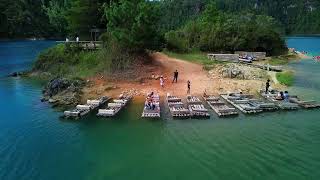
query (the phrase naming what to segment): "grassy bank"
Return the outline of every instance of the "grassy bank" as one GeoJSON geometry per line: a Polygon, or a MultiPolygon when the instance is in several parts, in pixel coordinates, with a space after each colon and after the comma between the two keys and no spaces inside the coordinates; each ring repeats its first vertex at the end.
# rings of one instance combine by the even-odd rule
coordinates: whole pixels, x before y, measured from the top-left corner
{"type": "Polygon", "coordinates": [[[213,61],[209,59],[208,58],[206,53],[202,52],[198,52],[182,53],[178,53],[166,50],[164,50],[163,53],[170,57],[187,61],[195,63],[202,64],[203,65],[205,70],[209,70],[215,67],[216,64],[221,64],[224,62],[213,61]]]}
{"type": "Polygon", "coordinates": [[[110,47],[95,51],[86,51],[79,49],[76,47],[70,47],[63,44],[59,44],[42,52],[37,58],[36,62],[34,63],[32,71],[36,74],[40,74],[41,75],[46,74],[49,76],[57,77],[74,78],[86,78],[100,73],[108,75],[113,72],[129,68],[137,59],[143,57],[143,53],[136,54],[130,53],[122,49],[115,46],[110,47]]]}
{"type": "Polygon", "coordinates": [[[33,71],[46,72],[54,76],[61,76],[69,78],[82,78],[94,75],[98,72],[102,72],[104,70],[108,70],[108,62],[104,59],[106,52],[102,50],[98,51],[81,51],[74,49],[67,49],[64,44],[60,44],[53,47],[42,52],[38,57],[33,67],[33,71]]]}
{"type": "Polygon", "coordinates": [[[279,56],[275,56],[271,57],[271,59],[267,62],[271,65],[276,65],[274,66],[281,65],[285,65],[289,63],[290,61],[299,59],[299,56],[293,53],[290,52],[287,54],[279,56]]]}
{"type": "Polygon", "coordinates": [[[284,85],[289,86],[293,85],[294,79],[294,72],[290,71],[286,71],[286,72],[277,73],[276,76],[276,77],[279,82],[279,83],[284,85]]]}

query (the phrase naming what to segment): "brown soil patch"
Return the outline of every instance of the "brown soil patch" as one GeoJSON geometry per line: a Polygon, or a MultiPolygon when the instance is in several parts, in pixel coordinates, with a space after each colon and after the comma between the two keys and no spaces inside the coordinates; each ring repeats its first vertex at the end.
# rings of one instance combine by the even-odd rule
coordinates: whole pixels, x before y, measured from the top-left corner
{"type": "Polygon", "coordinates": [[[187,95],[187,81],[191,80],[191,94],[200,95],[206,90],[209,94],[217,94],[225,92],[238,90],[249,93],[254,93],[258,90],[264,87],[264,80],[248,80],[228,79],[224,78],[216,71],[210,74],[205,70],[203,69],[202,65],[189,62],[177,59],[171,58],[161,53],[154,53],[152,56],[152,63],[146,64],[136,64],[135,67],[125,72],[107,77],[100,75],[88,79],[92,84],[84,89],[84,99],[105,95],[116,97],[123,92],[130,91],[140,97],[151,91],[155,91],[159,93],[163,96],[169,93],[179,96],[183,96],[187,95]],[[154,79],[150,77],[154,76],[158,76],[162,75],[165,79],[165,87],[161,89],[159,79],[154,79]],[[178,83],[172,83],[173,77],[173,73],[176,69],[179,71],[178,83]],[[120,78],[114,78],[116,77],[122,77],[120,78]]]}

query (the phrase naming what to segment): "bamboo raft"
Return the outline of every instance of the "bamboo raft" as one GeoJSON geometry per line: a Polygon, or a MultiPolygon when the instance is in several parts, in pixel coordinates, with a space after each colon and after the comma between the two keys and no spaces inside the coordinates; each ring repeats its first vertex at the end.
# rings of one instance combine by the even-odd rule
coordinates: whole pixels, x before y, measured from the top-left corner
{"type": "Polygon", "coordinates": [[[251,99],[250,102],[252,105],[256,106],[262,110],[265,111],[275,111],[279,109],[279,107],[274,103],[270,102],[266,102],[255,99],[251,99]]]}
{"type": "Polygon", "coordinates": [[[262,98],[263,97],[270,102],[272,102],[276,104],[280,109],[285,110],[296,110],[300,107],[299,106],[298,104],[283,100],[281,100],[277,99],[278,94],[277,91],[275,91],[271,93],[267,94],[263,91],[261,90],[260,94],[261,94],[262,98]]]}
{"type": "Polygon", "coordinates": [[[106,102],[110,100],[110,98],[105,96],[95,100],[87,100],[87,103],[84,105],[77,105],[75,109],[70,111],[64,111],[64,113],[63,117],[66,118],[72,118],[77,119],[82,117],[88,114],[92,111],[106,103],[106,102]]]}
{"type": "Polygon", "coordinates": [[[296,96],[290,96],[289,98],[289,102],[294,103],[305,109],[309,109],[320,108],[320,104],[315,101],[311,100],[312,101],[305,101],[301,100],[296,96]]]}
{"type": "Polygon", "coordinates": [[[202,103],[202,102],[198,97],[192,96],[188,96],[187,98],[188,108],[190,112],[191,116],[196,117],[208,117],[206,118],[210,117],[210,114],[208,113],[208,109],[206,109],[202,103]]]}
{"type": "Polygon", "coordinates": [[[99,109],[97,116],[102,117],[112,117],[117,115],[121,109],[122,109],[129,103],[132,98],[132,96],[119,95],[119,99],[115,99],[114,98],[113,103],[108,103],[108,104],[107,108],[103,109],[99,109]]]}
{"type": "MultiPolygon", "coordinates": [[[[155,94],[151,96],[153,103],[155,106],[155,108],[153,109],[146,106],[145,106],[143,111],[142,113],[142,117],[145,118],[160,118],[160,111],[161,113],[160,106],[160,96],[157,94],[155,94]]],[[[145,104],[149,103],[147,101],[149,100],[146,100],[145,104]]]]}
{"type": "Polygon", "coordinates": [[[190,111],[184,107],[184,105],[181,99],[175,96],[171,96],[168,92],[167,97],[167,101],[170,112],[172,116],[172,117],[179,118],[189,118],[190,116],[190,111]]]}
{"type": "Polygon", "coordinates": [[[236,108],[240,110],[242,112],[246,114],[250,114],[259,113],[263,111],[260,107],[253,103],[251,103],[251,100],[253,100],[251,95],[245,95],[238,93],[230,93],[228,94],[224,94],[220,95],[221,97],[236,108]]]}
{"type": "Polygon", "coordinates": [[[236,109],[228,106],[225,102],[221,101],[219,97],[217,97],[209,95],[210,96],[204,95],[203,97],[204,99],[210,107],[219,117],[223,117],[235,115],[238,115],[238,113],[236,109]]]}
{"type": "Polygon", "coordinates": [[[190,106],[190,104],[197,105],[203,104],[202,103],[202,102],[198,97],[194,96],[192,96],[188,95],[187,98],[187,102],[190,106]]]}

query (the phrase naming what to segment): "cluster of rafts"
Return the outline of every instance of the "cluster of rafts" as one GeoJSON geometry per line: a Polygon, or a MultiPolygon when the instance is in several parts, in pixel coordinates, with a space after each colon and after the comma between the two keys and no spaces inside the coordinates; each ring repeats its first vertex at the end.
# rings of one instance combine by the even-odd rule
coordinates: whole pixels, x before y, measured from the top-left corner
{"type": "MultiPolygon", "coordinates": [[[[203,98],[210,108],[220,117],[239,115],[238,114],[239,111],[245,114],[252,114],[269,111],[286,110],[297,110],[301,108],[304,109],[320,108],[320,104],[319,104],[314,101],[305,101],[301,100],[296,96],[289,96],[288,99],[284,100],[278,98],[278,92],[276,91],[267,94],[261,91],[261,95],[264,100],[257,99],[252,95],[248,95],[240,93],[234,93],[222,94],[219,96],[208,95],[204,92],[203,98]]],[[[167,101],[170,112],[173,117],[201,117],[205,118],[210,116],[207,110],[198,97],[192,96],[187,96],[186,100],[187,104],[187,108],[183,103],[181,98],[167,94],[167,101]]]]}
{"type": "MultiPolygon", "coordinates": [[[[204,93],[202,98],[211,109],[220,117],[222,117],[238,115],[240,111],[245,114],[253,114],[267,111],[286,110],[296,110],[301,108],[305,109],[320,108],[320,105],[314,101],[304,101],[295,96],[289,96],[288,99],[284,100],[278,98],[278,91],[273,91],[267,94],[262,91],[260,93],[264,100],[255,99],[254,96],[240,93],[234,93],[222,94],[219,96],[208,95],[204,93]]],[[[173,95],[167,94],[167,103],[171,116],[175,118],[209,118],[210,116],[209,111],[198,97],[189,95],[187,96],[185,101],[187,105],[183,102],[181,98],[173,95]]],[[[87,100],[87,104],[83,105],[78,105],[73,111],[64,111],[64,117],[69,118],[79,118],[84,116],[107,103],[112,98],[106,97],[102,97],[96,100],[87,100]]],[[[97,116],[107,117],[111,117],[116,115],[129,103],[133,96],[120,95],[118,99],[113,99],[113,102],[107,104],[107,107],[103,109],[99,109],[97,116]]],[[[161,114],[160,105],[160,96],[157,94],[152,94],[152,107],[145,106],[142,113],[142,118],[160,118],[161,114]]],[[[146,105],[148,100],[146,100],[146,105]]]]}
{"type": "Polygon", "coordinates": [[[116,115],[129,103],[132,98],[132,96],[125,95],[121,94],[118,99],[113,99],[113,102],[109,102],[112,98],[104,96],[96,100],[87,100],[87,104],[83,105],[77,105],[75,109],[70,111],[65,111],[63,116],[64,118],[68,118],[77,119],[85,116],[91,112],[92,112],[98,109],[98,110],[97,116],[102,117],[111,117],[116,115]],[[109,103],[107,104],[106,108],[100,109],[98,108],[100,108],[106,104],[108,101],[109,103]]]}

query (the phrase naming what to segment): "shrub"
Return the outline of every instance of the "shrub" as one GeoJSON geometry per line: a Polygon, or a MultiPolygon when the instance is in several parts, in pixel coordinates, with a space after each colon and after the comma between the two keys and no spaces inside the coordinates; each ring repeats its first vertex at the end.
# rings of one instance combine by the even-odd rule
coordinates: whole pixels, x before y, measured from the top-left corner
{"type": "Polygon", "coordinates": [[[281,84],[288,86],[291,86],[294,82],[294,73],[291,71],[287,71],[285,72],[277,73],[276,75],[277,79],[280,83],[281,84]]]}

